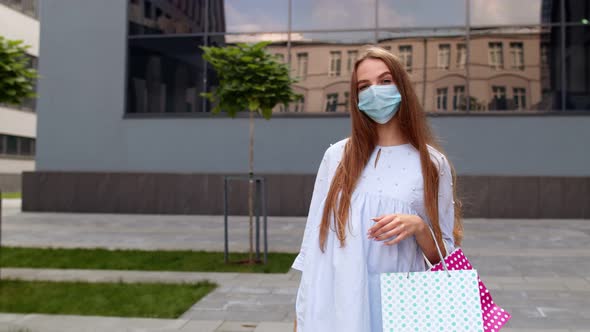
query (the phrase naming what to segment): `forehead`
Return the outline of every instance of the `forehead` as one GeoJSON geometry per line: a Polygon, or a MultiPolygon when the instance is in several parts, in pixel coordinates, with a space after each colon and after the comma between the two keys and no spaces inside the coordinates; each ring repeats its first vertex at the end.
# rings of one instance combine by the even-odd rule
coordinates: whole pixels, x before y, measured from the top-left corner
{"type": "Polygon", "coordinates": [[[384,72],[390,72],[388,67],[382,60],[378,59],[371,58],[367,58],[360,63],[357,68],[357,81],[366,80],[371,80],[375,79],[384,72]]]}

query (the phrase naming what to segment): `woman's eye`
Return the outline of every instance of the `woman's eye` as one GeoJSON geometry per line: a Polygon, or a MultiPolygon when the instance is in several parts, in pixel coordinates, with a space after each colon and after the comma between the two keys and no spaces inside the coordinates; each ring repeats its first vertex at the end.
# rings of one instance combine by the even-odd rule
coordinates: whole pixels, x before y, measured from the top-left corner
{"type": "Polygon", "coordinates": [[[367,88],[369,86],[366,85],[361,86],[359,87],[359,91],[361,91],[367,88]]]}
{"type": "Polygon", "coordinates": [[[381,82],[384,84],[393,84],[393,81],[390,79],[385,79],[381,82]]]}

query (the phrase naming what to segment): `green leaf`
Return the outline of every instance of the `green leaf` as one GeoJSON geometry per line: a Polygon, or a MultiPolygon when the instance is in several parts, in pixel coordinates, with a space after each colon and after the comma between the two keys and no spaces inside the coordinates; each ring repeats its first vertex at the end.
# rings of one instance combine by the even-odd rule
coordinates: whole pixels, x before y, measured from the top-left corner
{"type": "Polygon", "coordinates": [[[255,99],[251,99],[249,102],[248,107],[250,110],[254,111],[259,109],[260,105],[259,101],[255,99]]]}

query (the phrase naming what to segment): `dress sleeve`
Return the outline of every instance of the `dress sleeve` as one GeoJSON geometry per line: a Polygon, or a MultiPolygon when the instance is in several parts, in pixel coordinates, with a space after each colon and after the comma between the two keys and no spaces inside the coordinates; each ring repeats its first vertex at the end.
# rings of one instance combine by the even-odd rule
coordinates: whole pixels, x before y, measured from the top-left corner
{"type": "Polygon", "coordinates": [[[316,177],[310,205],[300,251],[293,264],[292,263],[292,268],[303,272],[303,265],[307,248],[311,245],[313,245],[313,239],[316,238],[318,223],[317,225],[316,216],[324,211],[319,211],[322,202],[325,198],[329,189],[330,180],[329,171],[328,149],[327,149],[320,164],[316,177]]]}
{"type": "Polygon", "coordinates": [[[453,178],[450,166],[445,156],[441,154],[439,162],[439,194],[438,203],[439,223],[441,228],[443,240],[447,250],[447,255],[455,250],[455,246],[453,234],[455,220],[454,215],[453,178]]]}

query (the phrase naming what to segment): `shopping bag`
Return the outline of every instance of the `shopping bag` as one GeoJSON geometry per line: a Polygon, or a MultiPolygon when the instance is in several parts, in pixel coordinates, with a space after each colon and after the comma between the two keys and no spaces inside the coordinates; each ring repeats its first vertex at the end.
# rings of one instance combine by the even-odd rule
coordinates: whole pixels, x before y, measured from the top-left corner
{"type": "Polygon", "coordinates": [[[478,289],[477,274],[476,270],[465,270],[451,271],[433,271],[401,273],[381,273],[381,284],[382,321],[384,332],[411,331],[428,332],[432,331],[483,332],[483,323],[480,297],[478,289]]]}
{"type": "Polygon", "coordinates": [[[380,273],[382,322],[383,332],[411,331],[428,332],[433,331],[484,332],[481,302],[478,281],[477,270],[449,270],[433,232],[430,228],[444,271],[403,272],[399,273],[380,273]]]}
{"type": "MultiPolygon", "coordinates": [[[[489,291],[478,276],[478,284],[481,302],[483,321],[484,319],[484,332],[497,332],[511,319],[511,315],[496,304],[495,304],[489,291]]],[[[458,248],[444,259],[449,270],[453,271],[460,270],[473,270],[473,267],[465,256],[461,248],[458,248]]],[[[444,267],[441,261],[439,263],[431,267],[429,271],[442,271],[444,267]]]]}

